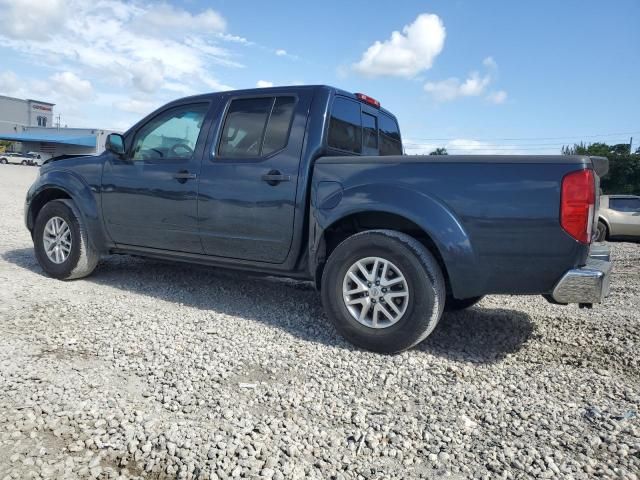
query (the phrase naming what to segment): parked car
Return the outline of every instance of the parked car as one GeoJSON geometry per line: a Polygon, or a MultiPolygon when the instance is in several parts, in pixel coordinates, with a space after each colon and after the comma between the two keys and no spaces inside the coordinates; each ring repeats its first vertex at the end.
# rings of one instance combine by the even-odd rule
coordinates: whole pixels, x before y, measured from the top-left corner
{"type": "Polygon", "coordinates": [[[598,217],[598,229],[597,240],[602,241],[613,239],[625,239],[640,240],[640,196],[628,195],[605,195],[600,197],[600,205],[598,217]]]}
{"type": "Polygon", "coordinates": [[[6,153],[0,154],[0,164],[15,164],[24,166],[37,164],[37,160],[33,154],[23,153],[8,152],[6,153]]]}
{"type": "Polygon", "coordinates": [[[469,308],[487,294],[543,295],[553,303],[587,306],[601,302],[609,290],[610,264],[608,250],[590,248],[596,229],[598,179],[609,170],[607,158],[582,156],[404,156],[397,119],[375,99],[326,86],[298,86],[223,92],[180,99],[158,109],[123,134],[108,135],[105,152],[97,156],[46,161],[28,193],[25,208],[26,225],[33,237],[36,258],[46,273],[61,280],[89,276],[103,254],[132,254],[312,280],[320,291],[325,310],[339,332],[356,345],[380,352],[399,352],[416,344],[432,333],[444,310],[469,308]]]}
{"type": "Polygon", "coordinates": [[[45,154],[38,152],[28,152],[27,154],[31,159],[30,165],[36,166],[40,166],[44,163],[45,159],[50,157],[50,155],[45,154]]]}

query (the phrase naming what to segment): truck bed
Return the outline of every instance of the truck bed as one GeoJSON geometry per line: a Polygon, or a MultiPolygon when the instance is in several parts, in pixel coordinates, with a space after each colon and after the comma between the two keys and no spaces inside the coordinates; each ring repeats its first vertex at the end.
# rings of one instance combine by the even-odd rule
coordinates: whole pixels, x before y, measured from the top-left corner
{"type": "Polygon", "coordinates": [[[530,294],[550,293],[559,279],[568,269],[584,265],[588,258],[589,246],[575,241],[560,227],[559,210],[562,178],[568,173],[585,168],[592,168],[599,177],[608,170],[608,160],[600,157],[576,156],[506,156],[498,155],[426,156],[383,156],[323,157],[316,161],[314,171],[316,218],[320,229],[328,227],[333,218],[356,213],[358,208],[403,216],[424,230],[436,245],[447,266],[450,283],[456,297],[462,298],[491,293],[530,294]],[[387,202],[380,195],[381,191],[388,198],[387,202]],[[338,190],[341,201],[335,201],[338,190]]]}

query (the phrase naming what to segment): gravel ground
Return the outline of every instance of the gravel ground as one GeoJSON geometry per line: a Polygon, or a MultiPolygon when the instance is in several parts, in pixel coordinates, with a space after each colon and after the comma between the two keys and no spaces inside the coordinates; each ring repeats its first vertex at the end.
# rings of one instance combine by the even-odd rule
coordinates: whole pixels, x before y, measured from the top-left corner
{"type": "Polygon", "coordinates": [[[32,167],[0,166],[0,472],[0,478],[261,478],[286,479],[479,478],[638,478],[640,465],[640,372],[638,359],[640,307],[640,244],[612,243],[616,269],[608,302],[591,310],[554,306],[537,297],[488,297],[470,311],[446,315],[430,338],[413,350],[393,357],[356,350],[337,336],[323,314],[317,293],[307,283],[247,277],[218,270],[115,256],[104,260],[90,278],[65,283],[45,277],[35,260],[30,239],[22,220],[23,197],[37,171],[32,167]]]}

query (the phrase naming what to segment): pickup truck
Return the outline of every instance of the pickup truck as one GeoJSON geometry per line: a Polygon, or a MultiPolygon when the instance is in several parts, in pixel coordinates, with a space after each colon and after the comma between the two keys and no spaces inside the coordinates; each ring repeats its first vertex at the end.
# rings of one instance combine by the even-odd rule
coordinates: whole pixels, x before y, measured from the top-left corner
{"type": "Polygon", "coordinates": [[[101,155],[46,161],[26,197],[25,217],[39,263],[47,274],[58,279],[74,279],[90,275],[102,255],[127,254],[203,264],[313,281],[320,291],[325,311],[337,330],[355,345],[378,352],[395,353],[416,345],[432,332],[445,310],[467,309],[488,294],[543,295],[552,303],[591,306],[607,296],[611,266],[607,250],[591,247],[597,224],[599,178],[608,171],[607,158],[578,156],[404,156],[398,120],[371,97],[326,86],[293,86],[206,94],[173,101],[137,123],[124,134],[111,134],[101,155]]]}

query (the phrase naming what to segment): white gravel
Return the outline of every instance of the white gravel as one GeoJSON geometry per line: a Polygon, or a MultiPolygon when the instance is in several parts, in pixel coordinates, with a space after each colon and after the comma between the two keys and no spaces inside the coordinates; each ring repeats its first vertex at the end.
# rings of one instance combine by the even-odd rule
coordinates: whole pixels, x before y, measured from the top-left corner
{"type": "Polygon", "coordinates": [[[103,260],[91,278],[64,283],[45,277],[36,262],[22,216],[24,195],[36,172],[35,168],[1,165],[0,174],[0,479],[9,478],[288,478],[348,479],[419,478],[637,478],[640,471],[640,372],[638,354],[640,343],[640,244],[612,243],[615,267],[611,298],[592,310],[554,306],[539,297],[489,297],[468,312],[446,315],[430,338],[411,351],[393,357],[356,350],[339,338],[324,316],[317,293],[308,284],[256,278],[211,269],[116,256],[103,260]]]}

